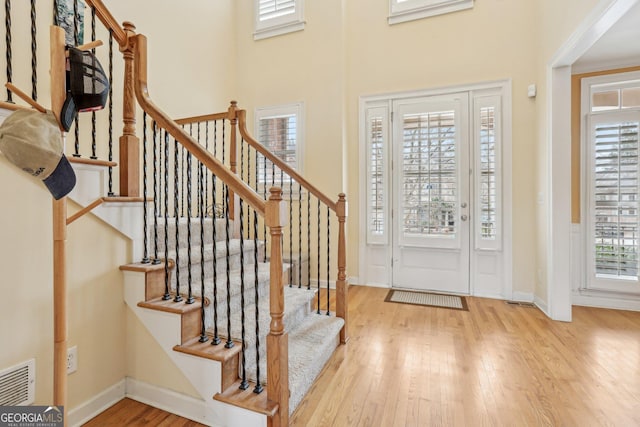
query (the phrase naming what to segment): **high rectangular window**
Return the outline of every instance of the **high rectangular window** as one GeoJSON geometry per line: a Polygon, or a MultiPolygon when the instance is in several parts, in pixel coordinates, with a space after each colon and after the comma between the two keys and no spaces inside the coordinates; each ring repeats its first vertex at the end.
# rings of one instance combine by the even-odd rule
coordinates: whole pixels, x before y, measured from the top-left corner
{"type": "MultiPolygon", "coordinates": [[[[297,103],[275,107],[261,108],[256,111],[256,135],[259,142],[288,166],[301,173],[302,165],[302,115],[303,103],[297,103]]],[[[289,184],[289,175],[271,161],[259,155],[257,175],[258,181],[262,185],[285,187],[289,184]]]]}
{"type": "Polygon", "coordinates": [[[303,16],[304,0],[254,0],[254,6],[255,26],[254,39],[257,40],[303,30],[305,25],[303,16]]]}

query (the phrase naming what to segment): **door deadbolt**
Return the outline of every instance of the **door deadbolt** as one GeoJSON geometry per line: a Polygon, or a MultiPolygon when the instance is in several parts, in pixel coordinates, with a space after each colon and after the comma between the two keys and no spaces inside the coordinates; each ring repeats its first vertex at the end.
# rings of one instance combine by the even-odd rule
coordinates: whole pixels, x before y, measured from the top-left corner
{"type": "Polygon", "coordinates": [[[463,221],[467,221],[468,217],[467,215],[461,215],[461,220],[463,221]]]}

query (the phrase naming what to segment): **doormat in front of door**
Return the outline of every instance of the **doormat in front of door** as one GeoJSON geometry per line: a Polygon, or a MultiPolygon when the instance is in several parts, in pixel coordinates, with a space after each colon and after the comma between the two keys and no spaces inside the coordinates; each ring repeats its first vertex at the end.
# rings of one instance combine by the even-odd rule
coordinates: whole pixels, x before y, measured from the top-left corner
{"type": "Polygon", "coordinates": [[[460,296],[439,294],[427,292],[408,291],[400,290],[390,290],[384,302],[391,302],[415,305],[446,308],[468,311],[468,307],[465,298],[460,296]]]}

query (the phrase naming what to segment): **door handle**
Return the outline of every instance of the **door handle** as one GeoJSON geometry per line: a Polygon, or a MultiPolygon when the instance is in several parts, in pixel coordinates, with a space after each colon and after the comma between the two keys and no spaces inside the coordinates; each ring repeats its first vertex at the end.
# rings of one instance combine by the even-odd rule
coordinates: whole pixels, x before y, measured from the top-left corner
{"type": "Polygon", "coordinates": [[[467,207],[467,203],[466,202],[462,202],[464,203],[461,203],[461,208],[465,208],[467,207]]]}
{"type": "Polygon", "coordinates": [[[463,221],[467,221],[468,217],[467,215],[461,215],[461,220],[463,221]]]}

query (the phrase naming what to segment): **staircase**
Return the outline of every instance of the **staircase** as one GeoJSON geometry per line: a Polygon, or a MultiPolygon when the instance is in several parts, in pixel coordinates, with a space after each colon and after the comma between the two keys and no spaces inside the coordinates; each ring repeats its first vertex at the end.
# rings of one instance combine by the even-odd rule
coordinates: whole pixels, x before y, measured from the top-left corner
{"type": "MultiPolygon", "coordinates": [[[[239,239],[230,239],[227,252],[225,220],[210,218],[203,222],[202,232],[199,218],[179,219],[177,227],[172,218],[166,228],[171,236],[188,236],[197,236],[191,244],[192,259],[187,259],[187,241],[179,239],[168,239],[169,246],[159,243],[160,258],[170,259],[170,291],[175,295],[177,277],[185,284],[191,272],[192,295],[196,301],[191,305],[162,299],[164,291],[164,264],[153,265],[135,264],[124,266],[127,304],[138,314],[145,325],[151,322],[145,319],[154,317],[148,312],[170,313],[175,315],[173,331],[179,330],[180,340],[163,348],[169,353],[182,353],[201,359],[195,366],[208,362],[219,370],[220,383],[215,388],[205,387],[203,399],[211,399],[212,412],[221,420],[219,404],[229,404],[268,415],[277,408],[253,392],[258,380],[258,370],[264,374],[267,370],[266,346],[260,345],[256,359],[256,340],[265,344],[270,325],[269,300],[269,263],[257,262],[258,286],[246,286],[242,293],[241,270],[244,265],[245,283],[254,283],[255,271],[253,240],[241,250],[239,239]],[[249,314],[259,313],[257,327],[254,315],[248,315],[244,325],[247,331],[259,331],[258,335],[248,334],[245,338],[244,364],[252,400],[248,401],[240,389],[243,367],[241,318],[243,312],[249,314]],[[204,323],[208,341],[201,343],[201,319],[200,304],[203,286],[205,290],[204,323]],[[217,331],[214,322],[214,302],[205,295],[214,295],[214,277],[216,281],[217,331]],[[228,288],[226,271],[227,258],[231,267],[228,288]],[[204,265],[210,266],[203,273],[200,262],[204,252],[204,265]],[[231,316],[231,335],[227,328],[228,312],[231,316]],[[216,335],[220,340],[219,345],[210,345],[216,335]],[[234,343],[232,348],[224,347],[229,339],[234,343]],[[217,241],[212,240],[214,226],[216,230],[217,241]],[[255,293],[260,297],[256,308],[255,293]]],[[[283,317],[285,329],[289,334],[289,413],[294,411],[340,342],[340,333],[345,320],[311,309],[318,290],[285,286],[284,291],[285,312],[283,317]]],[[[176,365],[196,387],[201,380],[201,371],[183,360],[176,365]]],[[[159,237],[158,242],[164,242],[164,221],[160,218],[159,237]]],[[[258,253],[264,251],[264,242],[258,242],[258,253]]],[[[269,386],[263,378],[261,386],[269,386]]],[[[284,265],[284,276],[289,265],[284,265]]]]}
{"type": "MultiPolygon", "coordinates": [[[[233,100],[228,111],[174,121],[151,101],[147,85],[147,39],[129,21],[120,26],[101,0],[86,0],[91,10],[92,39],[96,39],[95,24],[100,20],[108,47],[108,80],[113,83],[113,53],[118,50],[123,54],[122,116],[123,128],[117,145],[113,132],[113,92],[109,95],[108,114],[78,115],[91,119],[91,124],[77,119],[68,139],[67,155],[76,170],[77,186],[68,197],[81,207],[72,215],[67,217],[67,197],[54,202],[54,311],[58,314],[54,337],[54,404],[66,406],[66,351],[67,347],[65,251],[66,227],[90,211],[132,240],[132,258],[140,261],[122,266],[125,302],[197,391],[207,411],[194,417],[208,424],[224,426],[285,426],[293,413],[339,344],[348,341],[345,223],[347,207],[344,193],[332,200],[246,132],[246,114],[233,100]],[[81,126],[92,139],[82,144],[81,126]],[[140,139],[136,123],[143,129],[140,139]]],[[[66,96],[65,36],[61,27],[50,27],[51,111],[60,112],[66,96]]],[[[36,44],[32,42],[32,97],[36,99],[36,44]]],[[[37,33],[34,1],[30,17],[33,36],[37,33]]],[[[94,49],[101,44],[96,40],[79,48],[94,49]]],[[[2,103],[8,109],[26,108],[10,103],[2,103]]],[[[60,19],[55,8],[54,23],[60,19]]]]}

